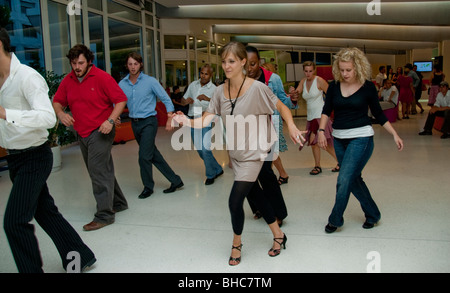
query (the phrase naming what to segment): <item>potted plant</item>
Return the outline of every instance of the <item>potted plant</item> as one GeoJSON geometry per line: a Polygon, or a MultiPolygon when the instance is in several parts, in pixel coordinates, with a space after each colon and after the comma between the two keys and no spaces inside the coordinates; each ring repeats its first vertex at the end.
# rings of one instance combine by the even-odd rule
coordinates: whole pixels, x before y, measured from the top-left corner
{"type": "MultiPolygon", "coordinates": [[[[53,152],[53,172],[59,170],[61,166],[61,147],[72,143],[76,141],[76,137],[73,130],[69,127],[66,127],[58,118],[54,127],[48,130],[49,134],[48,139],[53,152]]],[[[64,75],[59,75],[51,71],[40,70],[41,75],[43,76],[46,81],[49,88],[49,93],[50,100],[52,100],[64,75]]]]}

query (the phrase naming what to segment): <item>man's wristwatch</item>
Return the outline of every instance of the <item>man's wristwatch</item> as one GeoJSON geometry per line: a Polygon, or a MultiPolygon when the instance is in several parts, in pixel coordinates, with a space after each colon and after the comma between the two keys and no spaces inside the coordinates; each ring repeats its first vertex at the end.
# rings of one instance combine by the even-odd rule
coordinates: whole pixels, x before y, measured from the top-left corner
{"type": "Polygon", "coordinates": [[[114,120],[112,119],[107,119],[107,121],[113,125],[114,125],[114,120]]]}

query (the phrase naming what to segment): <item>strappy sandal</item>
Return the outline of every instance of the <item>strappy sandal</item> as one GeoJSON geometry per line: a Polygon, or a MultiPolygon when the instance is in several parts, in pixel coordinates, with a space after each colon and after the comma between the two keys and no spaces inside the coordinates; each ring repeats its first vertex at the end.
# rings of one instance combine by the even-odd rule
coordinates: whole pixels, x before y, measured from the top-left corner
{"type": "Polygon", "coordinates": [[[280,185],[288,183],[289,176],[285,177],[281,177],[280,175],[278,181],[279,185],[280,185]]]}
{"type": "MultiPolygon", "coordinates": [[[[241,256],[236,258],[234,258],[230,256],[229,260],[229,264],[230,266],[234,266],[239,265],[241,260],[241,256]],[[231,264],[231,262],[236,262],[235,264],[231,264]]],[[[232,246],[232,250],[235,249],[239,251],[240,253],[241,251],[241,249],[243,245],[241,244],[238,246],[232,246]]]]}
{"type": "Polygon", "coordinates": [[[318,174],[322,173],[322,171],[321,167],[317,166],[315,166],[311,172],[310,170],[310,175],[318,175],[318,174]]]}
{"type": "Polygon", "coordinates": [[[280,245],[280,248],[278,249],[271,248],[269,251],[269,256],[272,257],[278,256],[281,252],[281,248],[286,249],[286,245],[287,239],[286,235],[284,234],[283,238],[275,238],[272,240],[280,245]],[[270,252],[272,252],[275,254],[270,254],[270,252]],[[282,242],[277,241],[279,240],[282,240],[282,242]]]}
{"type": "Polygon", "coordinates": [[[335,172],[339,172],[340,170],[340,166],[338,163],[337,166],[330,171],[335,172]]]}

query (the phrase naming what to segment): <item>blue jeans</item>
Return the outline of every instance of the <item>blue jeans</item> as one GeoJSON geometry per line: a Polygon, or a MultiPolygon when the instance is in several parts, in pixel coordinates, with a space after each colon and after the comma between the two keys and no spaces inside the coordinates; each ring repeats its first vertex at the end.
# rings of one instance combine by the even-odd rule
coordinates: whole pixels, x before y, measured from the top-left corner
{"type": "Polygon", "coordinates": [[[371,156],[374,148],[373,137],[366,137],[347,139],[340,139],[334,138],[334,146],[337,158],[340,165],[340,169],[337,181],[336,190],[336,201],[329,219],[329,223],[334,226],[338,227],[342,226],[344,222],[343,215],[349,200],[351,192],[359,201],[366,218],[366,222],[376,224],[381,217],[380,212],[361,176],[361,172],[371,156]]]}
{"type": "Polygon", "coordinates": [[[220,164],[216,160],[211,150],[211,126],[200,128],[191,128],[191,136],[195,147],[201,159],[204,161],[206,176],[208,179],[212,179],[216,177],[223,170],[220,164]]]}

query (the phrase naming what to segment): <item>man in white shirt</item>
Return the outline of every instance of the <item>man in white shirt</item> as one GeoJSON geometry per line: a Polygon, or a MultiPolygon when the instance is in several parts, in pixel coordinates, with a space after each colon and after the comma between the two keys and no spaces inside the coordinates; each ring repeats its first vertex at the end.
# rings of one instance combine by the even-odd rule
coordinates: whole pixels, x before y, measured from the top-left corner
{"type": "Polygon", "coordinates": [[[52,168],[53,156],[47,141],[48,133],[47,129],[55,126],[56,118],[48,94],[48,87],[44,79],[37,71],[20,63],[15,54],[11,52],[10,39],[5,29],[0,28],[0,145],[8,150],[7,160],[11,180],[13,184],[4,216],[4,227],[19,273],[36,273],[43,272],[42,261],[37,240],[34,232],[34,228],[30,221],[34,218],[54,242],[62,260],[63,267],[67,270],[72,260],[68,253],[79,252],[80,260],[78,268],[82,270],[91,265],[96,261],[94,254],[83,242],[77,233],[58,211],[53,199],[50,194],[46,182],[52,168]]]}
{"type": "Polygon", "coordinates": [[[424,131],[420,132],[419,135],[432,135],[432,130],[436,116],[440,117],[444,117],[444,122],[441,129],[442,134],[441,139],[450,138],[450,97],[449,84],[445,81],[440,82],[440,91],[436,97],[436,101],[430,110],[424,127],[424,131]]]}
{"type": "Polygon", "coordinates": [[[381,89],[383,85],[383,81],[387,78],[386,73],[386,67],[384,66],[380,66],[379,68],[379,72],[375,79],[376,80],[376,84],[378,89],[381,89]]]}
{"type": "MultiPolygon", "coordinates": [[[[200,74],[200,79],[191,83],[189,86],[187,91],[184,96],[185,101],[189,106],[188,117],[193,118],[200,117],[204,111],[208,108],[209,102],[213,95],[216,87],[212,82],[211,79],[213,72],[212,67],[208,64],[202,66],[200,74]]],[[[191,128],[191,135],[195,147],[199,155],[204,162],[206,174],[206,178],[205,185],[213,184],[216,178],[223,174],[223,170],[220,164],[216,160],[211,150],[211,126],[199,129],[191,128]]]]}
{"type": "Polygon", "coordinates": [[[380,101],[380,105],[382,108],[384,110],[396,107],[398,103],[398,95],[399,95],[398,91],[396,87],[392,85],[392,81],[388,79],[384,79],[383,86],[379,94],[380,98],[382,98],[382,101],[380,101]]]}

